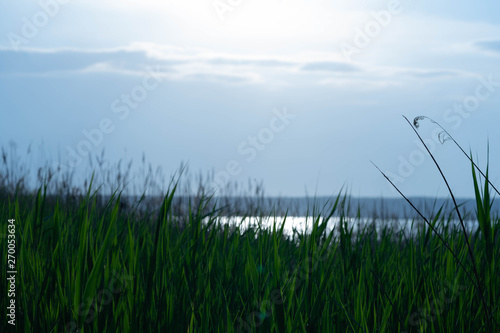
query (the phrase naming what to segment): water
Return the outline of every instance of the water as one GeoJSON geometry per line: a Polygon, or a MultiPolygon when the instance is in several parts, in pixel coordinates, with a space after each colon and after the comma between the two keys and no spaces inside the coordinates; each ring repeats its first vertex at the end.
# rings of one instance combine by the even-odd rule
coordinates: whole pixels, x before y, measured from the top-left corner
{"type": "MultiPolygon", "coordinates": [[[[243,231],[252,227],[255,229],[262,229],[273,230],[274,227],[279,230],[284,222],[285,224],[283,229],[284,234],[291,236],[296,232],[301,233],[311,233],[315,219],[310,216],[287,216],[286,219],[282,216],[273,217],[241,216],[222,216],[216,218],[216,221],[225,224],[236,227],[243,231]]],[[[395,219],[378,220],[373,218],[331,217],[327,222],[326,232],[328,233],[335,229],[337,230],[342,222],[355,233],[369,225],[373,225],[378,233],[385,227],[389,227],[397,233],[403,232],[408,236],[413,235],[422,228],[427,228],[427,225],[421,220],[403,218],[395,219]]],[[[473,220],[464,221],[467,232],[475,231],[479,225],[477,221],[473,220]]],[[[461,225],[459,220],[451,220],[444,222],[451,224],[450,228],[455,227],[461,229],[461,225]]],[[[320,217],[318,222],[323,223],[325,219],[320,217]]],[[[437,226],[442,227],[440,221],[437,226]]],[[[208,222],[208,217],[204,222],[208,222]]]]}

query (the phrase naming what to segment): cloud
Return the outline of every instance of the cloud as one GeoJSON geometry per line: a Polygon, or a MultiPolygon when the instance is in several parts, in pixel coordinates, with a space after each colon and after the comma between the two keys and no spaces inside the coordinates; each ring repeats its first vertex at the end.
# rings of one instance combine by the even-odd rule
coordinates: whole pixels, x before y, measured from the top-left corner
{"type": "Polygon", "coordinates": [[[417,78],[428,79],[446,78],[459,76],[462,74],[464,74],[457,70],[439,69],[436,69],[432,70],[412,70],[404,71],[403,73],[407,74],[408,76],[417,78]]]}
{"type": "Polygon", "coordinates": [[[490,40],[486,41],[478,41],[474,43],[474,46],[479,49],[485,51],[489,51],[493,52],[500,53],[500,40],[490,40]]]}
{"type": "Polygon", "coordinates": [[[347,87],[355,87],[359,90],[368,91],[380,91],[403,85],[399,80],[382,79],[374,80],[370,78],[328,78],[320,81],[319,85],[323,86],[327,86],[334,87],[338,89],[343,89],[347,87]]]}
{"type": "Polygon", "coordinates": [[[247,66],[268,67],[295,67],[297,64],[293,62],[284,60],[272,59],[251,59],[223,58],[213,58],[215,59],[210,59],[206,62],[216,65],[222,65],[243,66],[247,66]]]}
{"type": "Polygon", "coordinates": [[[140,71],[144,71],[147,66],[159,66],[167,72],[177,72],[178,80],[184,76],[190,79],[197,77],[201,78],[216,77],[226,77],[234,76],[236,82],[247,74],[257,72],[266,68],[293,68],[297,66],[293,62],[265,57],[255,58],[216,54],[202,50],[189,50],[173,47],[145,44],[133,44],[132,46],[119,48],[86,50],[74,49],[23,49],[19,51],[4,48],[0,50],[0,74],[40,75],[53,73],[102,72],[112,72],[117,74],[132,75],[140,71]],[[236,71],[234,67],[241,67],[236,71]]]}
{"type": "Polygon", "coordinates": [[[229,75],[207,74],[192,74],[184,76],[184,79],[190,80],[214,82],[229,83],[235,84],[256,82],[260,79],[258,77],[249,75],[229,75]]]}
{"type": "Polygon", "coordinates": [[[145,52],[124,50],[105,50],[93,51],[71,50],[36,50],[30,49],[17,52],[10,50],[2,49],[0,52],[0,73],[9,74],[38,74],[56,72],[73,72],[100,65],[103,71],[107,68],[121,68],[129,70],[135,69],[136,71],[141,66],[153,65],[153,62],[146,56],[145,52]],[[108,64],[108,66],[102,66],[102,64],[108,64]]]}
{"type": "Polygon", "coordinates": [[[106,73],[114,75],[141,76],[151,67],[159,68],[161,75],[168,80],[211,82],[234,84],[268,84],[276,87],[286,85],[308,85],[312,84],[329,85],[347,85],[356,89],[401,84],[409,79],[418,80],[435,80],[450,79],[467,73],[452,69],[400,68],[351,63],[335,60],[334,54],[301,54],[287,57],[281,56],[257,55],[253,56],[223,53],[217,53],[207,49],[185,48],[147,43],[135,43],[128,46],[103,49],[39,49],[29,48],[16,51],[0,48],[0,76],[34,76],[87,75],[99,73],[106,73]]]}
{"type": "Polygon", "coordinates": [[[313,71],[334,72],[354,72],[360,70],[355,66],[347,63],[328,61],[319,61],[317,62],[311,62],[306,64],[301,67],[301,70],[306,71],[313,71]]]}
{"type": "Polygon", "coordinates": [[[45,75],[67,73],[73,74],[82,73],[109,73],[125,75],[141,75],[147,67],[160,66],[165,73],[175,73],[170,78],[179,80],[186,79],[191,80],[195,79],[222,82],[268,82],[275,77],[286,75],[294,75],[301,70],[307,72],[352,72],[358,70],[355,66],[346,63],[321,60],[325,57],[315,60],[312,56],[292,58],[266,56],[244,56],[232,54],[215,53],[209,50],[199,49],[188,49],[165,45],[142,43],[135,43],[126,47],[88,50],[76,49],[42,49],[28,48],[17,51],[6,49],[0,49],[0,74],[7,75],[45,75]]]}

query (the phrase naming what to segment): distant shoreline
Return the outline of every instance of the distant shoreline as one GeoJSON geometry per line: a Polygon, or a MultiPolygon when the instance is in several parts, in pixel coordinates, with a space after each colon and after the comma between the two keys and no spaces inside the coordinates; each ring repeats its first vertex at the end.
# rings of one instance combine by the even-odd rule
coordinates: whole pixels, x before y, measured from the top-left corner
{"type": "MultiPolygon", "coordinates": [[[[211,199],[213,204],[217,203],[217,207],[221,209],[221,215],[237,215],[241,212],[251,212],[255,215],[270,215],[275,214],[279,216],[310,216],[319,214],[325,215],[334,205],[336,197],[266,197],[238,196],[236,197],[215,197],[211,199]]],[[[348,209],[343,212],[347,216],[354,217],[358,215],[363,218],[379,218],[383,219],[398,218],[414,218],[419,216],[403,198],[391,198],[351,197],[347,196],[339,198],[339,207],[342,200],[346,200],[348,209]]],[[[444,207],[442,215],[446,217],[450,214],[456,215],[451,199],[423,197],[410,197],[411,202],[425,215],[429,217],[437,213],[440,207],[444,207]]],[[[475,220],[476,201],[472,198],[457,198],[460,212],[464,213],[464,219],[475,220]]],[[[173,205],[183,210],[189,209],[189,202],[191,197],[191,203],[198,202],[199,198],[179,195],[174,197],[173,205]]],[[[156,196],[144,198],[149,208],[158,208],[164,198],[156,196]]],[[[123,199],[131,205],[136,204],[140,196],[124,196],[123,199]]],[[[495,201],[492,208],[493,215],[500,215],[500,204],[495,201]]]]}

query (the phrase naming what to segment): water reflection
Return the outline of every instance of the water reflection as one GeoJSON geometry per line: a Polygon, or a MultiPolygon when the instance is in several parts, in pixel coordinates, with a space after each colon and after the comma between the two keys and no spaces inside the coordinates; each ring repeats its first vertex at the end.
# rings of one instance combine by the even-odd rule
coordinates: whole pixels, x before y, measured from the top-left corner
{"type": "MultiPolygon", "coordinates": [[[[286,218],[281,216],[273,217],[241,216],[220,216],[215,218],[215,222],[228,225],[239,228],[240,232],[253,228],[259,230],[273,230],[274,226],[278,231],[284,222],[283,233],[290,236],[296,233],[309,233],[312,231],[313,223],[323,224],[326,220],[322,217],[316,218],[309,216],[287,216],[286,218]]],[[[326,232],[328,233],[334,230],[339,230],[341,224],[356,233],[369,227],[374,228],[377,232],[381,232],[385,228],[391,229],[395,232],[403,232],[407,235],[414,235],[418,230],[427,229],[428,227],[424,221],[413,219],[387,219],[383,220],[371,218],[331,217],[327,222],[326,232]]],[[[452,220],[448,221],[438,221],[434,227],[441,232],[444,226],[449,227],[450,231],[456,228],[461,230],[460,220],[452,220]]],[[[475,230],[478,226],[478,221],[465,221],[466,230],[469,232],[475,230]]],[[[208,217],[204,222],[209,222],[208,217]]]]}

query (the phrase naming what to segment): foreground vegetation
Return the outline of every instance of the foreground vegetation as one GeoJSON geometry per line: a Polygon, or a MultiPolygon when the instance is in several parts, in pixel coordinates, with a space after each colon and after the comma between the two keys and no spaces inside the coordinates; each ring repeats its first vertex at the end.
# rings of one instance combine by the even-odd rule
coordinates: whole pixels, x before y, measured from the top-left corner
{"type": "MultiPolygon", "coordinates": [[[[79,200],[48,196],[43,186],[36,194],[3,192],[0,208],[1,281],[7,281],[8,219],[14,219],[16,240],[16,331],[25,332],[363,332],[497,332],[500,327],[500,270],[497,263],[500,256],[500,218],[491,215],[490,183],[485,181],[483,186],[472,165],[479,227],[466,235],[461,227],[449,223],[452,217],[437,211],[425,228],[416,228],[425,220],[414,221],[413,234],[386,226],[366,225],[355,233],[352,224],[342,223],[334,230],[328,229],[325,221],[334,216],[346,221],[346,197],[340,195],[312,217],[313,228],[309,234],[296,229],[291,235],[285,234],[283,224],[265,230],[258,225],[244,229],[236,225],[221,224],[215,198],[201,196],[181,218],[175,214],[172,205],[179,184],[173,181],[161,206],[154,210],[140,211],[132,207],[124,210],[118,191],[102,206],[98,189],[94,190],[91,183],[79,200]]],[[[0,289],[0,308],[7,309],[7,285],[0,289]]],[[[6,316],[1,315],[0,327],[12,329],[6,316]]]]}
{"type": "MultiPolygon", "coordinates": [[[[487,331],[483,304],[474,285],[449,251],[429,228],[421,229],[414,237],[387,227],[378,232],[372,224],[354,234],[351,226],[344,224],[338,229],[328,232],[325,224],[316,215],[312,232],[308,234],[298,231],[288,236],[283,233],[283,225],[277,225],[271,230],[262,230],[258,226],[244,230],[218,223],[217,212],[203,213],[211,201],[207,199],[190,212],[185,223],[180,223],[171,213],[171,202],[175,191],[174,187],[166,197],[159,213],[141,216],[120,212],[119,196],[115,197],[102,209],[98,209],[96,194],[89,193],[78,207],[69,209],[56,203],[50,210],[45,207],[45,196],[40,192],[34,197],[19,197],[1,202],[0,211],[3,231],[9,218],[15,218],[18,274],[16,289],[18,307],[16,321],[18,331],[55,332],[71,331],[120,332],[154,331],[223,332],[283,331],[332,332],[359,331],[363,332],[389,331],[470,332],[487,331]]],[[[489,242],[479,230],[469,236],[487,304],[495,321],[500,321],[496,307],[500,298],[500,277],[498,268],[500,223],[492,219],[489,242]]],[[[472,271],[465,240],[458,228],[449,225],[446,218],[437,213],[432,223],[460,259],[468,271],[472,271]]],[[[344,201],[339,196],[328,215],[336,215],[344,201]]],[[[6,287],[0,291],[1,308],[7,308],[6,287]]],[[[0,248],[7,249],[7,237],[1,237],[0,248]]],[[[7,267],[6,254],[1,257],[2,267],[7,267]]],[[[1,279],[6,282],[6,270],[2,268],[1,279]]],[[[7,327],[6,317],[2,316],[2,327],[7,327]]]]}

